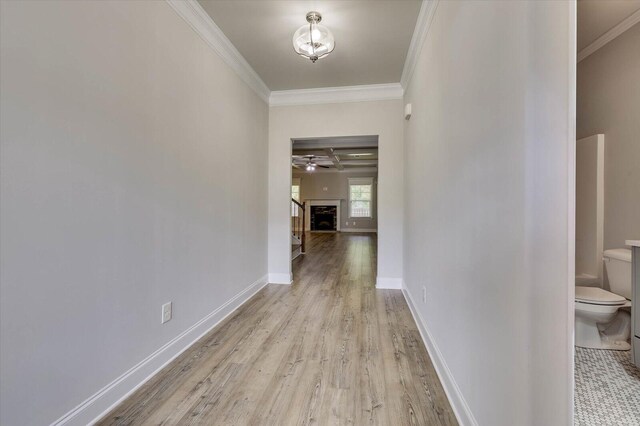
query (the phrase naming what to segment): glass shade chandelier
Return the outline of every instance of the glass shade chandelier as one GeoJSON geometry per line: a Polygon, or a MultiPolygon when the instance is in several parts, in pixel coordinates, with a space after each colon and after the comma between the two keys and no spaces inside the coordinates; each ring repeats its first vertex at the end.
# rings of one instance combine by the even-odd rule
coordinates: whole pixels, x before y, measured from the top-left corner
{"type": "Polygon", "coordinates": [[[323,19],[319,12],[312,11],[306,14],[306,19],[309,25],[304,25],[295,32],[293,38],[293,44],[295,52],[301,56],[308,58],[314,63],[319,59],[326,56],[334,50],[335,46],[335,41],[332,33],[325,27],[318,23],[323,19]]]}

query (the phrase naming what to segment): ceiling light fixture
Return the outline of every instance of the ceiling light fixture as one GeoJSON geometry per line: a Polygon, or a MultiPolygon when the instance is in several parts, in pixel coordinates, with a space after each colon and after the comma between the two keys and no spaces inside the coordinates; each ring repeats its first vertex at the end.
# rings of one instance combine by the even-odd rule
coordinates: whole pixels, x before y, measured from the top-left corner
{"type": "Polygon", "coordinates": [[[316,164],[313,162],[309,162],[306,167],[306,171],[312,172],[315,171],[316,167],[316,164]]]}
{"type": "Polygon", "coordinates": [[[333,51],[335,47],[334,35],[325,27],[318,24],[323,19],[319,12],[312,11],[306,14],[306,19],[309,24],[301,26],[294,34],[293,39],[293,44],[295,52],[301,56],[308,58],[314,63],[319,59],[327,55],[333,51]]]}

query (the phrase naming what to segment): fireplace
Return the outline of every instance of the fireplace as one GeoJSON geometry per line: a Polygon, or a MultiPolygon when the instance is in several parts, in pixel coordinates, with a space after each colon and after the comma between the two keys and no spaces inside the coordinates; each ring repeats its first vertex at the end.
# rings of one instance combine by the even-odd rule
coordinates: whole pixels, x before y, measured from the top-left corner
{"type": "Polygon", "coordinates": [[[337,231],[337,206],[311,206],[310,215],[310,227],[311,231],[337,231]]]}

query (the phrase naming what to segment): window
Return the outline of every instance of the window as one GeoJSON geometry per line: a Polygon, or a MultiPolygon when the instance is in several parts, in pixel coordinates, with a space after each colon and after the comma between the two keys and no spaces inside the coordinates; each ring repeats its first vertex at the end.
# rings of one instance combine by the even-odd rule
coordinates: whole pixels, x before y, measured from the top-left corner
{"type": "Polygon", "coordinates": [[[349,217],[354,218],[372,218],[373,185],[373,178],[349,178],[349,217]]]}
{"type": "Polygon", "coordinates": [[[300,202],[300,186],[298,185],[292,185],[291,196],[291,198],[299,202],[300,202]]]}
{"type": "MultiPolygon", "coordinates": [[[[291,192],[291,198],[299,202],[300,202],[300,178],[294,178],[292,183],[291,192]]],[[[299,210],[296,205],[292,202],[291,212],[291,216],[293,217],[297,217],[298,215],[298,210],[299,210]]]]}

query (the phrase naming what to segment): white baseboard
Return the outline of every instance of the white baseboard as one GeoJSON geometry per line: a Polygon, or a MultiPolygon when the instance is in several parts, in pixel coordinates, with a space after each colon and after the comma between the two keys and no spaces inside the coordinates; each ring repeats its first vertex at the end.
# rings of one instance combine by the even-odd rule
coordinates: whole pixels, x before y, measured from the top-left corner
{"type": "Polygon", "coordinates": [[[99,420],[111,410],[192,345],[248,300],[268,283],[267,276],[265,275],[206,316],[150,355],[76,407],[51,424],[69,426],[93,424],[99,420]]]}
{"type": "Polygon", "coordinates": [[[376,284],[376,288],[383,289],[402,289],[402,278],[377,277],[376,284]]]}
{"type": "Polygon", "coordinates": [[[272,284],[292,284],[292,277],[291,273],[269,273],[268,276],[268,282],[272,284]]]}
{"type": "Polygon", "coordinates": [[[426,324],[416,306],[413,299],[404,282],[403,281],[402,286],[403,294],[412,314],[431,359],[437,374],[444,389],[459,424],[463,426],[477,426],[478,424],[473,415],[450,371],[426,324]]]}
{"type": "Polygon", "coordinates": [[[341,232],[345,232],[362,233],[377,233],[377,229],[368,229],[350,228],[343,228],[339,231],[341,232]]]}

